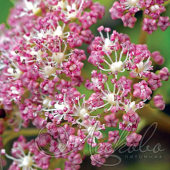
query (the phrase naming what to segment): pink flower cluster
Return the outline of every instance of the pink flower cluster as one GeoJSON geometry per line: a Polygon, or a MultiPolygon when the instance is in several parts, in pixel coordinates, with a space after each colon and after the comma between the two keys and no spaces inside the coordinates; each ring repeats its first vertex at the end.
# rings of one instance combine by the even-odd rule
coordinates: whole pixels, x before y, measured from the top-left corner
{"type": "Polygon", "coordinates": [[[157,30],[157,29],[159,26],[161,30],[164,31],[170,26],[170,21],[168,15],[167,17],[161,16],[162,13],[166,11],[164,4],[167,1],[161,0],[145,0],[147,1],[141,0],[120,0],[115,2],[110,10],[111,16],[113,20],[120,19],[123,21],[123,25],[126,27],[128,27],[133,28],[137,19],[135,16],[135,15],[138,11],[142,10],[145,16],[144,17],[142,30],[145,31],[147,31],[148,34],[152,34],[153,31],[157,30]]]}
{"type": "MultiPolygon", "coordinates": [[[[3,33],[0,37],[0,103],[2,108],[0,111],[0,134],[5,133],[5,130],[9,127],[16,132],[23,128],[29,129],[30,125],[35,127],[35,129],[41,129],[39,136],[35,139],[28,142],[22,135],[15,141],[11,150],[12,157],[2,149],[1,154],[14,161],[8,170],[20,169],[31,170],[36,168],[47,169],[51,168],[49,163],[64,159],[65,170],[78,170],[82,162],[85,145],[89,145],[90,148],[97,147],[96,151],[91,157],[91,164],[97,166],[101,166],[114,151],[111,145],[120,141],[122,131],[128,132],[125,143],[129,146],[137,146],[142,136],[136,133],[136,131],[141,120],[136,110],[144,108],[146,101],[152,98],[151,94],[158,88],[162,86],[162,81],[167,81],[170,75],[169,70],[165,67],[157,73],[153,73],[153,68],[152,61],[160,65],[165,61],[158,51],[151,54],[146,45],[136,45],[130,42],[130,38],[125,34],[119,33],[115,31],[111,32],[110,28],[99,27],[98,29],[100,36],[95,37],[89,28],[104,16],[105,10],[104,6],[89,0],[25,0],[17,2],[16,7],[12,10],[8,21],[11,27],[8,31],[3,25],[0,26],[3,33]],[[84,43],[89,44],[88,49],[89,54],[88,62],[94,65],[96,69],[92,71],[91,79],[86,79],[82,76],[83,60],[86,60],[85,51],[79,47],[84,43]],[[86,96],[86,92],[82,93],[78,89],[82,84],[84,80],[86,90],[91,92],[90,97],[86,96]],[[108,136],[106,142],[103,133],[107,127],[108,131],[108,136]],[[111,126],[120,130],[110,130],[111,126]],[[102,31],[106,32],[106,38],[103,36],[102,31]],[[119,117],[116,115],[121,115],[122,119],[119,117]]],[[[165,105],[162,95],[158,95],[153,98],[156,107],[163,111],[165,105]]],[[[122,15],[119,10],[124,10],[120,3],[116,8],[120,12],[115,12],[117,18],[122,15]]],[[[0,137],[0,149],[4,147],[2,142],[3,138],[0,137]]],[[[126,25],[133,24],[124,18],[126,25]]],[[[132,11],[137,11],[137,8],[130,9],[132,11]]],[[[125,17],[130,17],[129,14],[125,17]]]]}
{"type": "MultiPolygon", "coordinates": [[[[93,89],[95,92],[92,96],[98,97],[104,101],[104,104],[101,100],[96,109],[105,107],[104,111],[105,126],[108,127],[117,127],[117,123],[119,122],[119,129],[124,131],[133,132],[128,136],[126,138],[127,146],[137,146],[142,136],[135,133],[141,120],[139,116],[136,111],[142,108],[146,105],[146,101],[152,98],[151,94],[158,88],[162,86],[162,81],[167,81],[170,74],[167,68],[165,67],[156,74],[152,71],[153,69],[152,63],[153,61],[159,65],[163,64],[164,59],[159,52],[154,52],[151,54],[146,45],[136,45],[130,42],[130,38],[124,34],[120,34],[114,30],[109,36],[110,29],[102,26],[98,28],[101,37],[96,37],[91,44],[88,49],[90,53],[90,57],[87,60],[95,66],[101,71],[97,74],[96,70],[92,72],[91,81],[86,79],[86,86],[89,90],[93,89]],[[122,121],[118,121],[120,120],[115,116],[121,112],[123,112],[122,121]],[[118,76],[122,73],[129,73],[129,76],[118,76]],[[102,31],[105,31],[107,36],[106,38],[103,36],[102,31]],[[106,78],[106,74],[102,73],[101,72],[106,72],[108,76],[106,78]]],[[[93,165],[100,166],[105,162],[105,157],[98,153],[90,157],[93,165]]],[[[165,108],[165,103],[161,95],[158,95],[153,98],[156,107],[162,110],[165,108]]],[[[109,133],[108,142],[116,143],[120,138],[118,131],[110,131],[109,133]]]]}
{"type": "Polygon", "coordinates": [[[50,162],[50,157],[44,157],[44,155],[37,149],[35,145],[35,141],[33,140],[27,142],[26,138],[22,136],[20,136],[13,144],[13,146],[11,150],[12,156],[9,155],[5,153],[5,150],[1,150],[1,153],[2,155],[5,154],[7,158],[8,158],[14,161],[13,162],[9,168],[9,170],[19,170],[22,168],[27,168],[31,169],[39,167],[43,169],[47,169],[49,166],[50,162]]]}

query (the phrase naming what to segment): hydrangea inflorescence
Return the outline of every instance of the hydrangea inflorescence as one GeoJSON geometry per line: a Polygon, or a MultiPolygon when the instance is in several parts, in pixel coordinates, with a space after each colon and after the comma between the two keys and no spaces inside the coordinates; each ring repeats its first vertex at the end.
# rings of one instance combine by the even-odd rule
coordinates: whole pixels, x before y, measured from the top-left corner
{"type": "MultiPolygon", "coordinates": [[[[8,127],[12,128],[16,132],[28,127],[31,123],[38,129],[46,128],[46,133],[42,133],[34,140],[27,142],[26,138],[21,136],[15,141],[11,150],[12,157],[3,149],[3,138],[0,137],[0,142],[1,154],[5,154],[7,158],[14,160],[9,170],[31,170],[39,168],[43,169],[47,169],[52,165],[52,160],[65,159],[65,170],[74,170],[79,169],[82,162],[82,152],[86,143],[92,147],[98,147],[97,152],[91,156],[92,165],[101,166],[114,151],[112,145],[117,143],[121,139],[120,130],[129,132],[126,138],[127,146],[137,146],[142,136],[136,133],[136,131],[141,120],[137,112],[138,109],[142,109],[146,105],[146,101],[151,99],[153,91],[162,86],[162,81],[167,81],[170,75],[169,70],[165,67],[158,72],[154,73],[153,68],[153,64],[163,64],[164,60],[159,52],[150,52],[146,45],[136,45],[130,42],[130,38],[126,35],[102,26],[98,28],[100,36],[94,37],[90,29],[91,26],[96,23],[98,19],[102,19],[105,12],[105,7],[90,0],[25,0],[16,2],[16,7],[12,9],[8,21],[12,29],[5,29],[4,25],[1,25],[0,50],[1,53],[0,58],[0,102],[1,106],[0,131],[2,135],[8,127]],[[82,76],[83,60],[86,60],[85,50],[80,49],[83,43],[89,44],[88,49],[89,54],[88,62],[96,66],[96,70],[92,70],[91,80],[86,79],[82,76]],[[77,87],[82,86],[84,81],[86,89],[92,92],[89,98],[79,92],[77,87]],[[115,129],[109,131],[107,141],[103,135],[104,129],[114,127],[115,129]],[[45,155],[40,148],[48,146],[49,154],[45,155]],[[121,113],[122,119],[116,115],[121,113]],[[106,38],[102,32],[106,32],[106,38]],[[117,126],[119,130],[115,130],[117,126]]],[[[165,20],[158,15],[166,9],[161,6],[162,1],[157,2],[159,5],[142,1],[121,1],[121,3],[115,2],[110,11],[113,19],[122,18],[124,22],[125,26],[133,26],[136,19],[131,16],[141,8],[146,7],[144,12],[153,17],[154,20],[159,18],[158,24],[164,31],[168,24],[165,20]],[[129,10],[130,13],[123,15],[124,10],[129,10]],[[160,25],[161,20],[164,24],[160,25]]],[[[162,95],[158,95],[153,98],[156,107],[162,110],[166,107],[162,95]]],[[[144,21],[145,26],[149,21],[144,21]]],[[[5,165],[5,159],[1,162],[5,165]]],[[[54,167],[59,170],[60,168],[54,167]]]]}

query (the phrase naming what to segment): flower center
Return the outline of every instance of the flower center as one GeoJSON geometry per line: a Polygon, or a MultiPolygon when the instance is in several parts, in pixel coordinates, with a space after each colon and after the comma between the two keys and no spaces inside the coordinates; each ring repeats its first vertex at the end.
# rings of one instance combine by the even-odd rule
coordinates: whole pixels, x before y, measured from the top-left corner
{"type": "Polygon", "coordinates": [[[91,136],[92,137],[95,130],[96,130],[96,126],[95,125],[93,126],[89,126],[87,129],[89,136],[91,136]]]}
{"type": "Polygon", "coordinates": [[[75,19],[78,13],[77,6],[76,8],[76,3],[72,3],[71,7],[70,5],[67,5],[66,7],[68,12],[67,15],[69,19],[75,19]]]}
{"type": "Polygon", "coordinates": [[[135,101],[134,101],[129,104],[125,105],[125,107],[124,107],[126,112],[130,110],[129,109],[135,110],[136,108],[135,101]]]}
{"type": "Polygon", "coordinates": [[[33,4],[35,3],[32,2],[27,0],[24,0],[26,7],[28,10],[32,10],[32,12],[36,15],[38,13],[40,13],[38,12],[42,9],[38,7],[38,3],[33,4]]]}
{"type": "Polygon", "coordinates": [[[58,52],[56,55],[54,52],[52,57],[55,62],[59,63],[63,62],[65,58],[64,53],[58,52]]]}
{"type": "Polygon", "coordinates": [[[14,94],[19,94],[19,91],[15,88],[17,87],[13,86],[9,89],[11,89],[11,93],[14,94]]]}
{"type": "Polygon", "coordinates": [[[119,62],[116,62],[110,65],[110,69],[112,73],[113,72],[118,71],[118,72],[122,71],[123,67],[123,62],[121,61],[117,61],[119,62]]]}
{"type": "Polygon", "coordinates": [[[45,98],[43,101],[43,105],[46,107],[50,108],[52,105],[51,104],[51,100],[49,98],[45,98]]]}
{"type": "Polygon", "coordinates": [[[160,7],[156,4],[150,7],[151,12],[156,12],[159,8],[160,7]]]}
{"type": "Polygon", "coordinates": [[[108,102],[112,105],[116,105],[116,101],[114,99],[114,94],[112,93],[110,94],[108,94],[107,99],[108,102]]]}
{"type": "Polygon", "coordinates": [[[45,66],[44,70],[44,74],[48,76],[53,75],[51,74],[55,74],[56,70],[56,68],[54,67],[49,66],[45,66]]]}
{"type": "Polygon", "coordinates": [[[59,142],[57,148],[61,151],[59,152],[63,152],[66,148],[66,144],[59,142]]]}
{"type": "Polygon", "coordinates": [[[144,63],[143,62],[139,62],[141,63],[137,64],[137,69],[136,67],[135,72],[139,73],[144,70],[144,63]]]}
{"type": "Polygon", "coordinates": [[[79,113],[80,118],[83,120],[89,117],[89,115],[88,111],[84,108],[80,110],[79,113]]]}
{"type": "Polygon", "coordinates": [[[31,156],[25,156],[23,159],[22,165],[24,166],[22,167],[27,167],[28,168],[32,166],[33,162],[33,160],[31,156]]]}
{"type": "Polygon", "coordinates": [[[105,50],[110,51],[111,51],[110,47],[113,46],[113,42],[108,38],[106,38],[104,42],[104,45],[103,46],[105,50]]]}
{"type": "Polygon", "coordinates": [[[18,79],[18,77],[19,79],[22,73],[20,70],[21,69],[16,68],[15,71],[13,68],[9,68],[8,67],[7,72],[11,74],[11,76],[12,76],[18,79]]]}
{"type": "Polygon", "coordinates": [[[61,104],[63,105],[57,104],[55,104],[54,107],[58,110],[63,110],[65,107],[65,105],[61,104]]]}
{"type": "Polygon", "coordinates": [[[134,7],[138,7],[139,1],[140,0],[128,0],[129,6],[134,7]]]}
{"type": "Polygon", "coordinates": [[[53,35],[55,36],[59,36],[57,37],[63,38],[64,37],[63,30],[61,26],[57,26],[57,28],[54,32],[53,35]]]}
{"type": "Polygon", "coordinates": [[[69,106],[65,104],[60,104],[56,103],[54,106],[55,109],[57,110],[61,110],[65,112],[66,112],[67,109],[68,111],[69,107],[69,106]]]}
{"type": "Polygon", "coordinates": [[[63,2],[63,0],[59,2],[58,2],[57,6],[58,6],[63,9],[67,8],[66,7],[66,4],[67,3],[63,2]]]}

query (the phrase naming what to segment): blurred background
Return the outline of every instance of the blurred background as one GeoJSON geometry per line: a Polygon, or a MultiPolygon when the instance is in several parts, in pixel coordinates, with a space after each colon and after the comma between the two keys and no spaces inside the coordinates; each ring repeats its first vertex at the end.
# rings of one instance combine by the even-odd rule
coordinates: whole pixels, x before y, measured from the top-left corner
{"type": "MultiPolygon", "coordinates": [[[[147,142],[142,148],[143,151],[145,151],[148,144],[150,147],[149,151],[145,152],[140,151],[138,147],[136,150],[138,150],[131,153],[126,151],[121,154],[117,150],[114,154],[120,156],[121,160],[120,164],[116,166],[103,166],[99,168],[97,167],[92,167],[89,156],[85,157],[81,167],[82,170],[113,170],[117,169],[122,170],[129,170],[133,169],[144,170],[170,170],[170,128],[162,128],[162,124],[160,127],[158,120],[158,127],[156,128],[153,125],[147,132],[148,126],[147,126],[139,132],[142,135],[146,134],[143,140],[143,145],[147,141],[147,142]],[[162,151],[155,153],[153,152],[153,148],[157,147],[155,151],[159,150],[157,146],[158,143],[160,143],[162,151]],[[152,135],[148,142],[148,138],[152,135]],[[154,132],[155,129],[157,130],[154,132]]],[[[106,26],[104,27],[109,27],[113,30],[127,34],[131,37],[131,42],[136,44],[139,42],[139,38],[142,24],[142,12],[138,12],[136,15],[137,19],[138,19],[134,28],[133,29],[129,28],[123,26],[122,22],[119,20],[113,21],[110,16],[109,10],[114,2],[113,0],[92,0],[103,4],[106,8],[106,13],[103,19],[97,22],[97,24],[93,25],[91,29],[94,35],[98,36],[97,28],[101,25],[106,26]]],[[[148,47],[151,52],[155,51],[159,51],[165,59],[165,62],[163,66],[167,67],[170,71],[170,27],[167,30],[163,32],[159,29],[151,35],[147,35],[147,43],[148,47]]],[[[163,86],[157,90],[156,94],[162,94],[166,103],[166,107],[164,111],[165,114],[170,116],[170,81],[168,82],[163,82],[163,86]]],[[[13,7],[13,3],[9,0],[0,0],[0,23],[5,23],[8,28],[7,20],[10,9],[13,7]]],[[[90,74],[90,73],[94,68],[91,63],[86,63],[84,69],[83,69],[86,74],[90,74]],[[87,69],[89,70],[87,73],[87,69]]],[[[170,17],[170,5],[166,7],[166,11],[161,15],[170,17]]],[[[106,163],[111,164],[116,163],[115,157],[109,157],[106,163]]],[[[83,45],[85,51],[88,45],[83,45]]],[[[12,143],[9,143],[9,146],[12,146],[12,143]]],[[[3,169],[5,170],[9,165],[3,169]]]]}

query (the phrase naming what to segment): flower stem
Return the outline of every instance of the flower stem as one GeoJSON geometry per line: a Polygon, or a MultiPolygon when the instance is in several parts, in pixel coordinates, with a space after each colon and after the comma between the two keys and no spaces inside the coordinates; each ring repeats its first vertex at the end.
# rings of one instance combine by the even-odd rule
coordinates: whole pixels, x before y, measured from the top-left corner
{"type": "MultiPolygon", "coordinates": [[[[161,111],[160,110],[151,108],[149,105],[147,105],[142,109],[138,110],[138,113],[141,118],[142,119],[146,121],[144,121],[145,125],[145,126],[149,125],[155,122],[159,123],[158,124],[158,129],[160,129],[166,132],[170,133],[170,116],[167,115],[161,111]]],[[[142,130],[141,127],[140,129],[142,130]]]]}
{"type": "Polygon", "coordinates": [[[27,128],[29,129],[22,129],[18,132],[8,131],[4,132],[4,135],[8,134],[6,135],[8,136],[4,138],[4,146],[8,144],[8,142],[15,138],[20,137],[18,136],[22,135],[26,137],[31,136],[37,136],[39,131],[39,129],[31,128],[27,128]]]}
{"type": "MultiPolygon", "coordinates": [[[[139,44],[146,44],[147,38],[147,32],[142,30],[142,27],[141,30],[139,40],[139,44]]],[[[143,23],[144,18],[148,17],[143,13],[142,22],[143,23]]]]}
{"type": "Polygon", "coordinates": [[[163,5],[164,6],[166,6],[170,4],[170,0],[166,1],[165,2],[163,5]]]}
{"type": "Polygon", "coordinates": [[[139,44],[146,44],[147,38],[147,32],[142,30],[141,31],[139,39],[139,44]]]}

